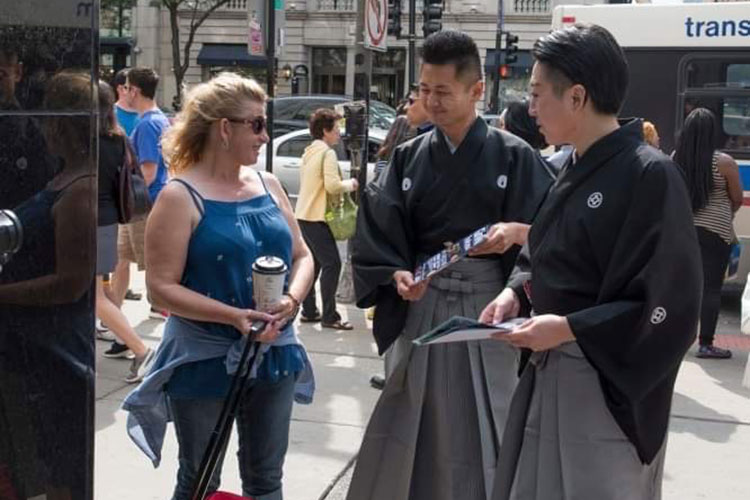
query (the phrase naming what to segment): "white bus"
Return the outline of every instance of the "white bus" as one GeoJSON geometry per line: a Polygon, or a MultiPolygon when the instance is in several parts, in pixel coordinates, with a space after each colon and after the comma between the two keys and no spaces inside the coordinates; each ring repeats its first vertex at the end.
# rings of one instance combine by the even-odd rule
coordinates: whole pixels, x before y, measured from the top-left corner
{"type": "Polygon", "coordinates": [[[739,268],[731,282],[743,284],[750,269],[750,2],[724,2],[659,5],[641,4],[584,6],[574,5],[557,6],[553,14],[553,30],[580,22],[601,25],[611,32],[625,51],[629,63],[630,79],[629,91],[621,115],[641,117],[654,123],[660,135],[662,149],[669,154],[673,149],[676,135],[687,114],[696,107],[707,107],[715,113],[720,124],[720,141],[722,150],[734,157],[738,162],[744,190],[743,206],[735,216],[735,227],[742,249],[739,268]]]}

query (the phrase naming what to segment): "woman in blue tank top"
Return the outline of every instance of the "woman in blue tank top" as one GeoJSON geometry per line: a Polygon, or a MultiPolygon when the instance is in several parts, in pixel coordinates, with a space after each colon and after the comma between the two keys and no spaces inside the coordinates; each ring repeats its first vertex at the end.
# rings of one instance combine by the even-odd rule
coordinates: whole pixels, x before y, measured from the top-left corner
{"type": "MultiPolygon", "coordinates": [[[[265,93],[255,81],[226,73],[193,88],[187,96],[184,108],[163,141],[174,179],[164,188],[150,216],[146,235],[148,291],[153,303],[171,312],[154,364],[144,383],[125,400],[124,407],[129,411],[128,430],[138,445],[158,466],[167,418],[173,419],[179,445],[179,470],[173,500],[189,499],[203,454],[230,387],[240,347],[254,319],[266,320],[269,326],[260,335],[262,362],[241,399],[237,420],[240,470],[244,494],[259,500],[281,500],[282,467],[287,448],[292,401],[311,402],[313,384],[310,363],[291,323],[313,280],[313,259],[302,239],[289,202],[276,177],[241,166],[256,163],[260,147],[268,141],[265,125],[265,93]],[[290,270],[283,298],[273,311],[256,311],[252,291],[252,263],[263,254],[281,258],[290,270]]],[[[213,476],[210,491],[218,489],[221,463],[213,476]]]]}

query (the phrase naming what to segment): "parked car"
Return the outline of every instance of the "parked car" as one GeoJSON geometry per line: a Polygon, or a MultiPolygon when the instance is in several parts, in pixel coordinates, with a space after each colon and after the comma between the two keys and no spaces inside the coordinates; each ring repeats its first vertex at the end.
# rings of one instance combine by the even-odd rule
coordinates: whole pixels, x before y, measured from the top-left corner
{"type": "MultiPolygon", "coordinates": [[[[335,105],[353,101],[349,97],[341,95],[297,95],[274,98],[274,138],[295,130],[306,129],[309,124],[309,119],[313,112],[320,108],[334,108],[335,105]]],[[[396,117],[396,110],[381,102],[370,100],[371,111],[369,119],[369,125],[371,129],[389,130],[396,117]]]]}
{"type": "MultiPolygon", "coordinates": [[[[291,132],[275,139],[273,143],[273,173],[277,176],[294,205],[296,201],[299,191],[301,159],[305,149],[313,140],[308,128],[291,132]]],[[[385,139],[387,131],[376,129],[369,129],[369,139],[367,177],[369,183],[373,178],[374,172],[375,156],[385,139]]],[[[340,143],[334,147],[338,156],[343,178],[350,179],[350,152],[340,143]]],[[[266,169],[266,144],[260,150],[258,160],[253,168],[260,171],[266,169]]]]}

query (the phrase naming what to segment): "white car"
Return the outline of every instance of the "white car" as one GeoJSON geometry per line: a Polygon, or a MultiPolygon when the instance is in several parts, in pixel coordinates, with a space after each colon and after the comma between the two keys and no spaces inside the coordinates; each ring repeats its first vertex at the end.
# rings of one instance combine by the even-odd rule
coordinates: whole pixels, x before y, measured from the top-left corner
{"type": "MultiPolygon", "coordinates": [[[[295,204],[299,192],[301,159],[305,149],[313,140],[307,128],[290,132],[274,139],[273,144],[273,173],[279,180],[287,192],[291,201],[295,204]]],[[[368,161],[367,176],[368,182],[372,180],[374,173],[375,156],[385,139],[387,131],[376,129],[369,129],[369,136],[368,161]]],[[[350,170],[349,151],[344,147],[343,141],[335,147],[344,180],[350,178],[350,170]]],[[[258,160],[253,169],[260,171],[266,171],[266,154],[267,148],[265,144],[260,150],[258,160]]]]}

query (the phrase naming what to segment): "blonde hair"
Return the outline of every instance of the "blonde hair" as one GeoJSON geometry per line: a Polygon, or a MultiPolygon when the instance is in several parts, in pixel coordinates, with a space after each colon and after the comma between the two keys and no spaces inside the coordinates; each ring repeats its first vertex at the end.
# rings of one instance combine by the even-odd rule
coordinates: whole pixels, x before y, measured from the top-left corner
{"type": "Polygon", "coordinates": [[[207,82],[198,84],[187,93],[183,109],[177,115],[174,123],[165,133],[162,139],[162,145],[164,157],[172,173],[176,174],[183,171],[201,159],[209,138],[211,124],[223,118],[237,118],[236,113],[249,101],[265,104],[266,94],[260,85],[254,80],[229,72],[223,72],[207,82]]]}
{"type": "Polygon", "coordinates": [[[657,147],[656,142],[658,135],[655,125],[649,121],[643,121],[643,132],[644,140],[650,145],[657,147]]]}

